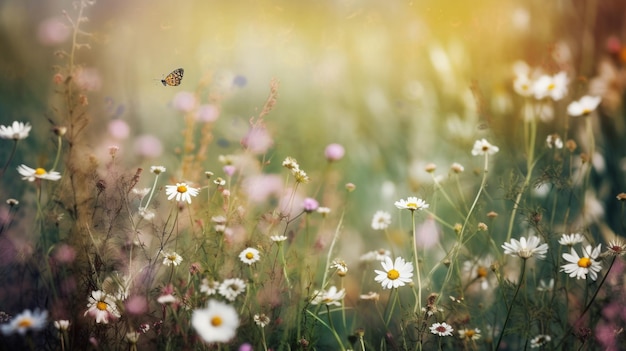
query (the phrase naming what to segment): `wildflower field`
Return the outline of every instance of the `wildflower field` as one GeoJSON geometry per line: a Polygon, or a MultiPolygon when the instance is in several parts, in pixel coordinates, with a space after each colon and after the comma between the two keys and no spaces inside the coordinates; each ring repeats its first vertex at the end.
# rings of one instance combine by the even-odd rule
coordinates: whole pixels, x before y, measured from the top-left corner
{"type": "Polygon", "coordinates": [[[626,299],[626,2],[621,0],[337,1],[6,0],[0,3],[0,303],[0,350],[527,350],[626,350],[626,299]]]}

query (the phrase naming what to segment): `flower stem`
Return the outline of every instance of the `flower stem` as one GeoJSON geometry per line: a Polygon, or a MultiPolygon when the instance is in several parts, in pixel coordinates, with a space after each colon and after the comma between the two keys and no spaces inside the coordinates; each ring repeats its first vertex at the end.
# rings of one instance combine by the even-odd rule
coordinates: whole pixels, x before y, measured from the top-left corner
{"type": "Polygon", "coordinates": [[[524,282],[525,275],[525,271],[526,259],[523,259],[522,262],[520,277],[518,284],[513,297],[508,307],[506,318],[499,337],[494,349],[494,350],[498,350],[500,344],[502,340],[508,321],[509,321],[511,312],[514,305],[515,300],[517,296],[521,286],[524,282]]]}

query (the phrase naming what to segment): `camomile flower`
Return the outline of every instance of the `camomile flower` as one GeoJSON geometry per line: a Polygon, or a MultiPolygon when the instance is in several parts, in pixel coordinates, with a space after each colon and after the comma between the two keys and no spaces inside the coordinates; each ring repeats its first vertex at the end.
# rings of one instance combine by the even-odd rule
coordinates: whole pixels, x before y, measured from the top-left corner
{"type": "Polygon", "coordinates": [[[267,315],[262,313],[263,314],[255,314],[253,317],[254,323],[262,328],[263,328],[269,324],[270,323],[270,319],[267,315]]]}
{"type": "Polygon", "coordinates": [[[480,339],[481,335],[480,333],[481,333],[480,329],[476,328],[471,328],[469,329],[464,329],[458,330],[459,338],[462,339],[470,341],[474,341],[480,339]]]}
{"type": "Polygon", "coordinates": [[[540,244],[541,243],[539,238],[535,236],[531,236],[527,239],[522,236],[519,241],[513,238],[510,243],[505,243],[501,246],[504,248],[504,254],[515,256],[525,259],[535,256],[539,259],[543,259],[546,255],[548,250],[548,246],[546,243],[540,244]]]}
{"type": "Polygon", "coordinates": [[[249,248],[244,249],[239,255],[240,260],[244,263],[250,265],[260,260],[260,254],[258,250],[253,248],[247,247],[249,248]]]}
{"type": "Polygon", "coordinates": [[[121,316],[120,312],[119,312],[114,298],[103,291],[99,290],[97,291],[93,291],[88,299],[88,309],[84,315],[88,314],[95,318],[96,323],[101,323],[108,324],[110,318],[120,318],[121,316]]]}
{"type": "Polygon", "coordinates": [[[230,278],[232,279],[227,279],[223,281],[220,285],[218,289],[218,293],[230,301],[234,301],[241,293],[245,292],[246,286],[245,282],[241,279],[237,278],[230,278]]]}
{"type": "Polygon", "coordinates": [[[189,187],[186,183],[176,183],[176,185],[166,185],[166,195],[168,196],[168,200],[175,198],[176,201],[185,201],[191,205],[191,196],[195,197],[199,192],[198,188],[189,187]]]}
{"type": "Polygon", "coordinates": [[[68,320],[57,320],[53,322],[53,324],[56,329],[60,331],[66,331],[69,329],[70,325],[70,321],[68,320]]]}
{"type": "Polygon", "coordinates": [[[394,205],[399,209],[407,209],[412,211],[419,210],[423,210],[430,207],[429,206],[424,200],[423,200],[416,197],[408,197],[407,200],[401,199],[400,200],[395,202],[394,205]]]}
{"type": "Polygon", "coordinates": [[[28,123],[26,123],[15,121],[10,126],[0,125],[0,138],[3,139],[21,140],[27,138],[31,129],[31,125],[28,123]]]}
{"type": "Polygon", "coordinates": [[[572,234],[563,234],[561,238],[558,242],[562,245],[571,247],[578,243],[582,243],[584,241],[584,237],[579,233],[574,233],[572,234]]]}
{"type": "Polygon", "coordinates": [[[601,101],[601,97],[596,97],[585,95],[580,100],[571,102],[567,108],[568,114],[573,117],[587,116],[596,109],[599,105],[601,101]]]}
{"type": "Polygon", "coordinates": [[[162,252],[163,257],[164,255],[163,264],[167,266],[168,266],[172,265],[177,266],[183,261],[183,259],[180,255],[175,252],[171,251],[173,252],[162,252]]]}
{"type": "Polygon", "coordinates": [[[200,291],[210,296],[216,293],[220,285],[220,282],[213,280],[209,280],[206,278],[204,278],[200,286],[200,291]]]}
{"type": "Polygon", "coordinates": [[[480,140],[476,140],[473,146],[473,148],[471,152],[473,156],[486,155],[491,155],[497,153],[500,149],[496,146],[491,144],[484,138],[480,140]]]}
{"type": "Polygon", "coordinates": [[[208,343],[220,342],[224,343],[230,341],[235,335],[240,322],[239,317],[234,307],[225,303],[212,299],[208,301],[207,308],[194,310],[192,313],[191,322],[192,326],[203,340],[208,343]]]}
{"type": "Polygon", "coordinates": [[[371,225],[372,229],[377,230],[384,230],[388,228],[388,227],[391,223],[391,215],[388,213],[384,211],[377,211],[373,216],[372,222],[371,225]]]}
{"type": "Polygon", "coordinates": [[[341,306],[341,302],[340,301],[344,298],[346,293],[344,289],[338,290],[336,286],[331,286],[327,291],[323,290],[315,290],[311,302],[312,305],[324,304],[328,306],[330,305],[341,306]]]}
{"type": "Polygon", "coordinates": [[[384,271],[375,270],[376,276],[374,280],[382,284],[383,289],[397,288],[406,284],[412,282],[413,272],[414,268],[410,262],[406,262],[402,257],[397,257],[393,263],[390,257],[385,257],[385,261],[381,262],[384,271]]]}
{"type": "Polygon", "coordinates": [[[270,239],[274,242],[280,243],[288,239],[287,236],[281,235],[275,235],[270,237],[270,239]]]}
{"type": "Polygon", "coordinates": [[[150,171],[152,173],[158,175],[162,173],[166,172],[166,168],[163,166],[151,166],[150,171]]]}
{"type": "Polygon", "coordinates": [[[379,261],[384,261],[386,257],[391,257],[391,252],[388,250],[384,249],[380,249],[368,252],[360,257],[360,261],[370,262],[379,261]]]}
{"type": "Polygon", "coordinates": [[[585,279],[588,274],[590,278],[595,281],[597,278],[597,274],[602,268],[602,264],[596,259],[599,257],[601,249],[601,244],[594,248],[590,245],[588,245],[584,248],[582,257],[579,256],[574,248],[571,248],[571,253],[563,253],[562,256],[568,263],[561,267],[561,271],[565,272],[571,277],[575,277],[578,279],[585,279]]]}
{"type": "Polygon", "coordinates": [[[621,256],[625,254],[626,254],[626,244],[620,240],[619,239],[615,239],[610,241],[607,245],[607,251],[602,254],[602,256],[621,256]]]}
{"type": "Polygon", "coordinates": [[[565,72],[560,72],[554,76],[544,75],[540,76],[533,84],[532,90],[536,99],[543,99],[548,97],[555,101],[561,100],[567,93],[568,88],[567,87],[569,80],[565,72]]]}
{"type": "Polygon", "coordinates": [[[551,337],[548,335],[537,335],[537,336],[530,340],[530,347],[533,348],[537,348],[542,346],[546,344],[551,341],[551,337]]]}
{"type": "Polygon", "coordinates": [[[27,309],[11,319],[8,323],[0,325],[0,329],[4,335],[10,335],[14,333],[17,333],[23,336],[29,331],[39,331],[45,328],[48,312],[37,309],[33,311],[27,309]]]}
{"type": "Polygon", "coordinates": [[[440,336],[451,336],[453,331],[454,331],[452,327],[446,323],[444,322],[442,323],[433,323],[429,329],[430,329],[431,333],[440,336]]]}
{"type": "Polygon", "coordinates": [[[27,180],[31,183],[37,179],[41,179],[55,181],[59,180],[61,177],[61,173],[54,171],[49,171],[49,172],[42,168],[38,168],[34,169],[23,164],[19,166],[18,165],[17,170],[21,175],[23,180],[27,180]]]}

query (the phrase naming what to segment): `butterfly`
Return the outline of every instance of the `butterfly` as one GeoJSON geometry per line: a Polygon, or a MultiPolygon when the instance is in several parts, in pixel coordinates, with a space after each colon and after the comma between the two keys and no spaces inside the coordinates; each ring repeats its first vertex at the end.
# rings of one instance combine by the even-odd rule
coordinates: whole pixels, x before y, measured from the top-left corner
{"type": "Polygon", "coordinates": [[[180,68],[173,71],[169,74],[163,79],[162,78],[161,83],[165,86],[176,86],[180,85],[184,73],[184,69],[180,68]]]}

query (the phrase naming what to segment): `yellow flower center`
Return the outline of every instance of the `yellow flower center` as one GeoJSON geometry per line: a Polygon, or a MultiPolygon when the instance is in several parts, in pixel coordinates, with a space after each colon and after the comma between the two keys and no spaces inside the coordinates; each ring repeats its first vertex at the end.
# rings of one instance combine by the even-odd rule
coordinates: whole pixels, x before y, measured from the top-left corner
{"type": "Polygon", "coordinates": [[[417,204],[417,203],[410,202],[406,204],[406,207],[410,209],[416,209],[418,207],[417,204]]]}
{"type": "Polygon", "coordinates": [[[28,328],[32,326],[33,322],[31,319],[25,318],[21,320],[20,320],[18,324],[18,327],[23,328],[28,328]]]}
{"type": "Polygon", "coordinates": [[[103,311],[107,310],[108,304],[102,301],[98,301],[96,305],[97,309],[103,311]]]}
{"type": "Polygon", "coordinates": [[[185,185],[179,185],[177,188],[177,192],[182,193],[186,193],[187,191],[187,186],[185,185]]]}
{"type": "Polygon", "coordinates": [[[547,90],[551,90],[555,89],[556,85],[553,83],[552,83],[548,85],[547,90]]]}
{"type": "Polygon", "coordinates": [[[586,257],[582,257],[584,258],[580,258],[577,264],[578,264],[579,267],[585,268],[589,268],[592,264],[591,259],[590,259],[586,257]]]}
{"type": "Polygon", "coordinates": [[[591,113],[591,110],[587,108],[584,108],[582,112],[583,115],[587,115],[587,114],[591,113]]]}
{"type": "Polygon", "coordinates": [[[167,257],[169,261],[175,262],[176,260],[176,256],[174,255],[170,255],[167,257]]]}
{"type": "Polygon", "coordinates": [[[389,279],[394,280],[398,279],[400,275],[400,274],[397,270],[393,269],[392,269],[388,271],[387,276],[389,279]]]}
{"type": "Polygon", "coordinates": [[[480,266],[477,269],[477,276],[480,278],[484,278],[488,275],[488,271],[486,267],[480,266]]]}
{"type": "Polygon", "coordinates": [[[213,316],[210,321],[211,325],[215,327],[219,327],[223,323],[222,318],[218,316],[213,316]]]}
{"type": "Polygon", "coordinates": [[[475,334],[475,332],[472,328],[472,330],[467,330],[465,333],[466,338],[468,339],[472,339],[475,334]]]}
{"type": "Polygon", "coordinates": [[[246,253],[245,257],[249,260],[250,260],[254,258],[254,254],[251,252],[247,252],[249,253],[246,253]]]}
{"type": "Polygon", "coordinates": [[[38,176],[44,175],[48,172],[44,171],[46,170],[42,168],[39,168],[35,169],[35,175],[40,175],[38,176]]]}

